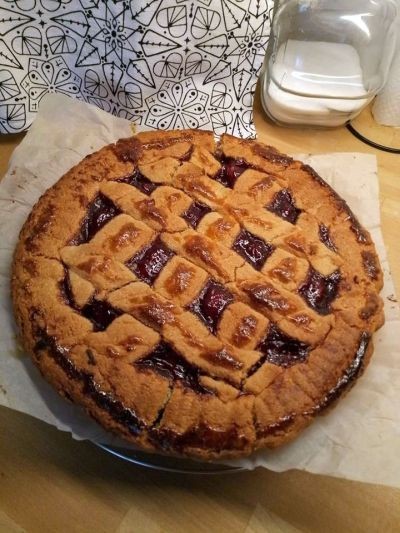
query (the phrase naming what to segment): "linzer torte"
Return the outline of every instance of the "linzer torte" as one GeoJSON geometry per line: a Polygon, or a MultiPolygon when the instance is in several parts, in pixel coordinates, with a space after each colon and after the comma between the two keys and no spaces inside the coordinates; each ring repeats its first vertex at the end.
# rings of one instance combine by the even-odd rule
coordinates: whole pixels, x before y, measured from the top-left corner
{"type": "Polygon", "coordinates": [[[261,447],[277,447],[292,439],[319,414],[332,405],[359,377],[372,354],[372,334],[383,322],[382,303],[378,293],[382,286],[382,272],[369,233],[362,228],[344,201],[309,167],[257,141],[241,140],[225,134],[217,144],[211,132],[191,131],[147,132],[106,147],[82,160],[41,197],[24,225],[15,254],[12,284],[15,312],[25,346],[45,378],[66,398],[80,405],[104,427],[146,450],[206,459],[244,456],[261,447]]]}

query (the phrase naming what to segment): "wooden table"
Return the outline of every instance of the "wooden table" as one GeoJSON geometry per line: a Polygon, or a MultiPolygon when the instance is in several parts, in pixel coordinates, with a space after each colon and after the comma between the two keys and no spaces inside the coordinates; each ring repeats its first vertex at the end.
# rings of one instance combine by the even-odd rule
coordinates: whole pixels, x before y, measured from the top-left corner
{"type": "MultiPolygon", "coordinates": [[[[251,472],[220,476],[198,477],[160,473],[129,465],[108,455],[90,443],[73,441],[70,436],[30,417],[0,407],[0,532],[26,531],[43,533],[74,532],[183,532],[244,532],[248,533],[309,531],[318,532],[400,532],[400,491],[384,487],[362,484],[295,471],[278,474],[261,469],[251,472]]],[[[400,287],[400,250],[398,233],[400,220],[400,156],[377,151],[358,141],[344,128],[331,131],[299,130],[279,128],[266,121],[257,100],[255,108],[256,124],[260,139],[290,153],[303,152],[319,153],[336,151],[369,152],[378,156],[381,193],[382,227],[398,292],[400,287]]],[[[4,174],[9,156],[23,136],[0,138],[0,177],[4,174]]],[[[367,109],[362,118],[369,128],[374,126],[367,109]]],[[[388,128],[386,136],[398,135],[400,146],[400,133],[388,128]]]]}

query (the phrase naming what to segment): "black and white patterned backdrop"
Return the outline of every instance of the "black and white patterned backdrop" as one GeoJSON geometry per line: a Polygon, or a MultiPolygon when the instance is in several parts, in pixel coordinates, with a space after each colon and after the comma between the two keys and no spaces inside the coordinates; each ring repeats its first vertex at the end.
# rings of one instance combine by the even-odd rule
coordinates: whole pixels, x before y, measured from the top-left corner
{"type": "Polygon", "coordinates": [[[252,113],[253,94],[268,41],[273,0],[100,0],[0,0],[0,133],[14,133],[27,129],[34,119],[42,98],[46,93],[59,92],[85,101],[146,128],[212,128],[218,134],[227,132],[244,137],[253,136],[252,113]]]}

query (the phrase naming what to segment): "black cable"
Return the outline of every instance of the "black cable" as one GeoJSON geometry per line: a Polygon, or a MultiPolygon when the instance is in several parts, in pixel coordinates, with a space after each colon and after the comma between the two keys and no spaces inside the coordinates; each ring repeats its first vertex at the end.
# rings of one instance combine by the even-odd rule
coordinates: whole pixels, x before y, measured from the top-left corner
{"type": "Polygon", "coordinates": [[[393,148],[382,145],[371,140],[366,137],[356,130],[351,124],[347,124],[346,126],[349,131],[357,138],[361,141],[370,146],[379,150],[391,153],[400,154],[400,148],[393,148]]]}

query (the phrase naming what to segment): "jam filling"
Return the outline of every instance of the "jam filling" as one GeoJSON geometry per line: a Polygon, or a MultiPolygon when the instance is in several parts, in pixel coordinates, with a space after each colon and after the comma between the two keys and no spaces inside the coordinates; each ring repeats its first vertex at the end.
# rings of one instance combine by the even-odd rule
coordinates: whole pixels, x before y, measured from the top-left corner
{"type": "Polygon", "coordinates": [[[64,276],[63,280],[59,282],[59,286],[62,297],[66,304],[73,308],[75,308],[75,304],[71,285],[69,273],[68,269],[64,266],[64,276]]]}
{"type": "Polygon", "coordinates": [[[133,409],[127,407],[121,402],[113,397],[110,393],[100,390],[99,386],[91,375],[78,368],[69,357],[69,353],[67,349],[58,345],[56,338],[47,334],[46,330],[42,330],[37,333],[40,338],[35,347],[36,352],[46,349],[54,360],[64,371],[70,379],[79,380],[84,383],[83,393],[88,396],[102,409],[108,412],[113,419],[125,427],[131,434],[136,435],[140,433],[144,426],[143,422],[139,419],[133,409]]]}
{"type": "Polygon", "coordinates": [[[225,308],[234,300],[233,296],[224,286],[213,280],[209,280],[199,295],[197,299],[190,304],[189,309],[198,316],[205,323],[212,333],[216,332],[219,320],[225,308]]]}
{"type": "Polygon", "coordinates": [[[161,240],[158,236],[155,241],[128,261],[126,265],[138,278],[150,285],[152,284],[168,261],[175,255],[173,251],[168,248],[161,240]]]}
{"type": "Polygon", "coordinates": [[[169,344],[161,341],[151,353],[143,358],[136,361],[134,365],[140,368],[152,370],[174,381],[180,381],[186,387],[191,389],[200,394],[209,394],[212,392],[201,385],[199,381],[200,369],[194,365],[190,363],[173,349],[169,344]]]}
{"type": "Polygon", "coordinates": [[[215,180],[219,182],[226,187],[233,188],[238,178],[243,172],[249,168],[249,164],[242,159],[224,158],[220,160],[222,166],[214,177],[215,180]]]}
{"type": "Polygon", "coordinates": [[[233,244],[232,248],[257,270],[261,270],[267,259],[271,255],[276,248],[262,239],[243,229],[242,229],[233,244]]]}
{"type": "Polygon", "coordinates": [[[112,306],[107,302],[103,300],[98,300],[94,298],[84,306],[80,311],[83,316],[91,321],[94,327],[94,331],[104,331],[116,318],[123,313],[112,306]]]}
{"type": "Polygon", "coordinates": [[[69,273],[66,267],[65,270],[65,274],[63,279],[59,284],[61,294],[66,304],[78,312],[83,316],[92,322],[94,331],[104,331],[111,323],[116,318],[123,313],[104,300],[98,300],[94,297],[80,309],[76,304],[73,296],[69,273]]]}
{"type": "Polygon", "coordinates": [[[329,249],[334,252],[337,252],[337,249],[331,237],[329,228],[323,224],[319,224],[319,237],[321,242],[329,249]]]}
{"type": "Polygon", "coordinates": [[[266,207],[269,211],[274,213],[292,224],[295,224],[302,210],[296,207],[290,189],[283,189],[277,193],[271,203],[266,207]]]}
{"type": "Polygon", "coordinates": [[[305,301],[307,305],[320,314],[325,315],[331,312],[331,304],[337,296],[341,275],[339,270],[337,270],[328,276],[325,277],[311,267],[309,270],[307,278],[298,291],[305,301]]]}
{"type": "Polygon", "coordinates": [[[257,348],[264,355],[253,366],[248,373],[248,377],[253,374],[266,362],[287,368],[296,364],[304,362],[307,358],[310,348],[308,345],[283,333],[275,324],[270,324],[267,336],[261,342],[257,348]]]}
{"type": "Polygon", "coordinates": [[[108,222],[113,218],[121,213],[120,209],[109,199],[107,197],[100,193],[89,206],[87,213],[81,224],[80,229],[70,244],[79,245],[90,241],[95,234],[108,222]]]}
{"type": "Polygon", "coordinates": [[[199,223],[204,216],[210,212],[211,212],[211,208],[204,204],[200,202],[194,201],[185,212],[181,215],[188,223],[192,228],[196,229],[199,223]]]}
{"type": "Polygon", "coordinates": [[[135,187],[146,195],[150,195],[159,185],[151,181],[142,174],[141,174],[139,170],[135,170],[134,173],[126,178],[123,178],[116,181],[126,183],[135,187]]]}

